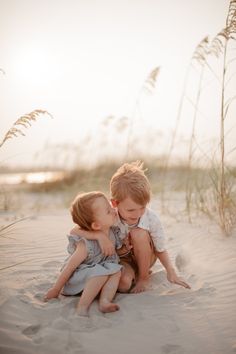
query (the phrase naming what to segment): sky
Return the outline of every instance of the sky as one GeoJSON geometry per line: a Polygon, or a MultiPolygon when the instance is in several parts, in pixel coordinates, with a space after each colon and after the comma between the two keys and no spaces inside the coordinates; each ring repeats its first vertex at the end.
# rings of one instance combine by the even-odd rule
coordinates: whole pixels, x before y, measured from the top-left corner
{"type": "MultiPolygon", "coordinates": [[[[91,159],[96,159],[98,150],[104,149],[105,141],[111,141],[111,155],[126,145],[128,132],[139,131],[141,137],[137,145],[150,151],[149,141],[155,142],[155,153],[162,153],[167,147],[176,122],[176,118],[185,76],[192,54],[198,43],[208,34],[212,39],[224,26],[229,4],[227,0],[177,0],[170,2],[163,0],[20,0],[0,0],[0,67],[5,73],[0,72],[0,139],[19,117],[36,109],[47,110],[54,117],[40,116],[25,133],[26,136],[8,140],[0,150],[0,163],[15,166],[35,165],[49,159],[49,154],[54,162],[59,161],[66,164],[68,157],[65,153],[72,146],[77,146],[77,162],[88,146],[91,159]],[[150,95],[143,90],[145,81],[152,70],[160,66],[155,88],[150,95]],[[128,125],[126,139],[118,134],[117,125],[122,117],[128,117],[128,125]],[[50,153],[55,145],[65,147],[50,153]],[[149,131],[152,138],[147,138],[149,131]]],[[[206,84],[204,119],[198,126],[199,133],[206,141],[217,137],[219,125],[216,118],[219,107],[215,86],[214,77],[207,74],[206,84]],[[209,105],[215,108],[209,112],[209,105]],[[206,97],[212,99],[209,104],[206,97]]],[[[191,129],[190,108],[185,104],[179,133],[183,147],[191,129]]],[[[198,78],[193,73],[190,91],[198,78]]]]}

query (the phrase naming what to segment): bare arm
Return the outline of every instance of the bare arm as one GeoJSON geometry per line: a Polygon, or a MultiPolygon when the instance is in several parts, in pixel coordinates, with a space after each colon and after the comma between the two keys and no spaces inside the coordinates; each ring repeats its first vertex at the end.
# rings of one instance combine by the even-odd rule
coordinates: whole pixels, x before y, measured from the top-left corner
{"type": "Polygon", "coordinates": [[[151,217],[151,230],[150,235],[153,241],[156,251],[156,253],[160,261],[166,270],[167,274],[167,279],[172,283],[178,284],[186,288],[190,288],[190,286],[179,277],[178,276],[172,264],[167,251],[165,248],[165,238],[163,228],[161,224],[160,220],[156,213],[150,210],[149,212],[151,217]]]}
{"type": "Polygon", "coordinates": [[[87,256],[87,252],[86,247],[84,242],[80,241],[77,246],[76,250],[75,251],[70,258],[67,264],[62,271],[59,276],[56,282],[52,288],[48,290],[47,294],[45,296],[45,300],[47,300],[58,297],[62,288],[70,277],[73,272],[83,261],[87,256]]]}
{"type": "Polygon", "coordinates": [[[111,240],[107,238],[107,236],[100,231],[88,231],[81,229],[77,226],[75,226],[71,231],[70,233],[73,235],[77,235],[81,236],[86,239],[91,240],[97,240],[101,249],[102,253],[106,256],[110,256],[115,253],[115,248],[111,240]]]}
{"type": "Polygon", "coordinates": [[[157,252],[158,257],[160,261],[166,270],[167,272],[167,279],[172,283],[174,283],[190,289],[190,286],[177,275],[169,257],[168,253],[166,250],[162,252],[157,252]]]}

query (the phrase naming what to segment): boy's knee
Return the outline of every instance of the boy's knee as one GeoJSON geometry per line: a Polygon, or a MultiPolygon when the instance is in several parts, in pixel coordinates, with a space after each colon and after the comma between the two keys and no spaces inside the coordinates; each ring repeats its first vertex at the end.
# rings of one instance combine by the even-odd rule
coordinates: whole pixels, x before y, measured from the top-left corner
{"type": "Polygon", "coordinates": [[[132,283],[132,278],[129,276],[123,275],[120,280],[118,288],[118,291],[124,293],[128,293],[131,287],[132,283]]]}
{"type": "Polygon", "coordinates": [[[130,231],[131,240],[133,245],[133,246],[141,244],[146,243],[150,244],[150,237],[149,232],[143,229],[137,228],[130,231]]]}

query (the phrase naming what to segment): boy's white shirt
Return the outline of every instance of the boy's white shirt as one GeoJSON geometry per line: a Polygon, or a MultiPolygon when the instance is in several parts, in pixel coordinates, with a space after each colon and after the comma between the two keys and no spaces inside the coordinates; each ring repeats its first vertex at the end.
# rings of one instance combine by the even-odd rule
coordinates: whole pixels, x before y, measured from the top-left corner
{"type": "MultiPolygon", "coordinates": [[[[154,246],[157,252],[162,252],[166,250],[165,243],[165,238],[164,231],[159,218],[157,214],[152,210],[148,208],[147,207],[144,213],[140,218],[138,223],[135,227],[141,228],[149,232],[150,235],[153,241],[154,246]]],[[[122,239],[126,237],[129,231],[129,226],[120,219],[119,214],[118,216],[118,221],[116,225],[120,228],[121,233],[121,237],[122,239]]]]}

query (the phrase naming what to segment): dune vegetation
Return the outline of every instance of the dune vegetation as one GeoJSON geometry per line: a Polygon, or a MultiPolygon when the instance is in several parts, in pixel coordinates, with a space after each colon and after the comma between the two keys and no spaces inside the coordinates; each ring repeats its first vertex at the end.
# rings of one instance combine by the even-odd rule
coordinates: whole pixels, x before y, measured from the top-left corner
{"type": "MultiPolygon", "coordinates": [[[[162,212],[170,212],[174,194],[180,192],[184,201],[181,210],[191,223],[200,212],[214,219],[219,225],[225,235],[229,235],[235,226],[236,204],[236,191],[235,187],[236,167],[234,161],[236,146],[228,143],[228,135],[235,127],[232,122],[235,110],[235,67],[236,62],[235,51],[236,27],[236,0],[231,0],[225,25],[212,40],[207,36],[197,45],[187,69],[178,109],[175,126],[169,141],[165,154],[156,154],[154,147],[149,155],[144,151],[143,146],[151,146],[159,138],[158,131],[135,133],[136,118],[139,113],[139,106],[142,95],[151,94],[157,82],[161,68],[157,67],[151,70],[139,92],[131,117],[121,117],[109,116],[104,119],[96,145],[92,136],[88,136],[77,146],[52,146],[47,152],[55,162],[54,156],[60,156],[61,165],[59,169],[64,170],[64,180],[34,184],[21,184],[20,189],[16,186],[12,189],[3,186],[1,190],[1,208],[5,210],[12,209],[16,193],[29,192],[39,195],[45,193],[61,194],[66,207],[77,191],[87,191],[93,189],[99,189],[109,192],[109,179],[119,165],[125,161],[130,161],[138,159],[144,161],[153,189],[153,194],[158,195],[162,212]],[[206,100],[205,77],[215,81],[219,103],[219,110],[216,123],[219,128],[218,139],[214,146],[213,150],[207,150],[198,142],[198,120],[204,116],[201,105],[201,100],[206,100]],[[178,129],[184,114],[184,108],[186,104],[191,105],[192,109],[190,137],[185,145],[185,159],[175,159],[175,153],[178,143],[178,129]],[[100,150],[100,159],[94,164],[83,164],[83,158],[88,161],[94,150],[100,150]],[[192,71],[195,71],[194,90],[194,95],[189,95],[189,83],[192,71]],[[62,163],[71,158],[72,154],[74,159],[69,169],[62,163]],[[114,145],[112,131],[116,133],[117,139],[114,145]],[[116,150],[121,153],[116,155],[116,150]]],[[[52,116],[48,111],[38,109],[19,118],[5,134],[0,144],[0,148],[7,142],[19,136],[25,135],[25,129],[30,128],[31,124],[43,115],[52,116]]],[[[59,167],[52,164],[45,165],[40,169],[48,171],[59,167]]]]}

